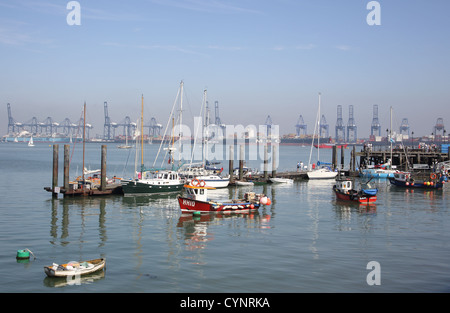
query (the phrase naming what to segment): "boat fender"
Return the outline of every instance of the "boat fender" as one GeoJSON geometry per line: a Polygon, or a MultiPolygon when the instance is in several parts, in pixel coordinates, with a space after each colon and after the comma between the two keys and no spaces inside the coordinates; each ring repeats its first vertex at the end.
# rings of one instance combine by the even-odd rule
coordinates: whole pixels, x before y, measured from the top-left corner
{"type": "Polygon", "coordinates": [[[261,197],[260,200],[260,204],[265,205],[267,204],[267,199],[269,199],[265,196],[263,197],[261,197]]]}

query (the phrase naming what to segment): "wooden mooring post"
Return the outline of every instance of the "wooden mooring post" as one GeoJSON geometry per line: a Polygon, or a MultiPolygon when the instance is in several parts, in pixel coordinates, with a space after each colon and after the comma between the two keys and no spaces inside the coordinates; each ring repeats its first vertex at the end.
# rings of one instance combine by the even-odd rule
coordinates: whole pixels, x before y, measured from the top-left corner
{"type": "Polygon", "coordinates": [[[59,146],[60,145],[56,144],[54,145],[53,146],[53,166],[52,185],[52,198],[57,198],[58,194],[57,190],[56,190],[58,187],[58,158],[59,146]]]}

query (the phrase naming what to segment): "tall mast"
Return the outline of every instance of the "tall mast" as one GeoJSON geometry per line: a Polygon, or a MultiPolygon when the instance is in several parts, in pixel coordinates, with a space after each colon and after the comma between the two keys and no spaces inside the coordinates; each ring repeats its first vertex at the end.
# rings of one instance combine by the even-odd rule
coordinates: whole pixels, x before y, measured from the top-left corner
{"type": "Polygon", "coordinates": [[[142,173],[144,170],[144,164],[143,147],[143,114],[144,102],[143,93],[142,95],[141,112],[141,135],[140,133],[141,141],[141,176],[142,178],[142,173]]]}
{"type": "Polygon", "coordinates": [[[207,156],[207,150],[208,148],[207,143],[208,145],[207,137],[208,139],[207,127],[208,125],[206,124],[207,118],[206,106],[207,100],[207,90],[205,89],[204,91],[203,104],[205,108],[203,123],[204,127],[202,133],[202,142],[203,156],[202,165],[205,166],[206,166],[207,156]]]}
{"type": "Polygon", "coordinates": [[[392,155],[392,148],[393,150],[392,143],[392,105],[390,108],[390,134],[389,138],[390,142],[390,169],[392,169],[392,162],[393,164],[392,155]]]}
{"type": "Polygon", "coordinates": [[[319,104],[317,120],[318,120],[318,138],[317,143],[318,141],[317,154],[317,160],[319,163],[320,159],[319,161],[320,142],[321,131],[320,124],[320,119],[321,115],[320,114],[321,98],[321,94],[319,91],[319,104]]]}
{"type": "MultiPolygon", "coordinates": [[[[182,114],[183,106],[182,108],[183,98],[183,85],[184,85],[183,81],[181,81],[180,86],[180,110],[179,117],[180,115],[179,122],[179,143],[178,162],[178,166],[180,166],[181,160],[181,149],[182,145],[181,141],[182,137],[182,114]]],[[[173,148],[173,143],[172,146],[173,148]]]]}
{"type": "Polygon", "coordinates": [[[86,116],[86,102],[84,102],[84,106],[83,113],[84,114],[83,121],[83,152],[82,171],[83,187],[83,194],[85,193],[85,189],[86,185],[85,180],[85,134],[86,116]]]}

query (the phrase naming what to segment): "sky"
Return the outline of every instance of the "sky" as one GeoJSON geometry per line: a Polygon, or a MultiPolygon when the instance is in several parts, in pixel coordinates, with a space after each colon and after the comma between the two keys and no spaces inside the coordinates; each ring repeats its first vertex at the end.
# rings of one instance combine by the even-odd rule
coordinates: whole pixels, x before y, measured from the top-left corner
{"type": "Polygon", "coordinates": [[[294,133],[300,114],[308,127],[308,133],[313,133],[318,105],[318,93],[321,92],[321,110],[329,124],[330,136],[334,137],[338,105],[342,105],[343,121],[346,126],[349,118],[349,106],[353,105],[358,137],[369,137],[373,115],[373,106],[378,104],[378,117],[384,134],[390,123],[390,106],[393,110],[393,131],[398,130],[403,119],[407,118],[414,136],[432,134],[438,117],[450,128],[450,2],[446,0],[379,0],[379,12],[367,7],[369,0],[132,0],[128,1],[80,0],[79,25],[69,25],[67,17],[75,12],[67,0],[0,0],[0,104],[0,134],[7,134],[7,102],[11,105],[13,119],[24,123],[35,117],[41,122],[49,116],[61,123],[66,117],[75,122],[80,118],[84,102],[87,106],[87,121],[95,127],[90,134],[104,135],[104,102],[108,102],[108,112],[112,122],[122,122],[127,115],[133,120],[139,119],[143,94],[145,122],[154,116],[160,124],[165,124],[176,97],[180,82],[184,81],[183,120],[187,123],[199,114],[205,88],[210,108],[218,100],[221,122],[232,125],[263,125],[269,115],[273,124],[279,125],[280,134],[294,133]],[[369,25],[367,17],[378,12],[379,25],[369,25]]]}

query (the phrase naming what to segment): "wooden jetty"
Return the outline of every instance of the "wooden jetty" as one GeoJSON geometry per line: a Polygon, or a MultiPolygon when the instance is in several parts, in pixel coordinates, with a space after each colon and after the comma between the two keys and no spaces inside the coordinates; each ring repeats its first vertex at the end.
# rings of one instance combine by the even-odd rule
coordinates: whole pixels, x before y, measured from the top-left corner
{"type": "Polygon", "coordinates": [[[365,146],[361,151],[355,154],[360,157],[360,166],[366,166],[372,164],[383,164],[392,158],[391,163],[393,165],[399,170],[407,170],[411,168],[416,169],[431,169],[436,163],[446,162],[450,160],[450,152],[442,152],[440,147],[432,148],[428,147],[424,148],[409,147],[397,148],[393,148],[392,150],[376,151],[365,146]]]}
{"type": "Polygon", "coordinates": [[[106,145],[102,145],[101,164],[101,173],[99,178],[95,178],[98,180],[98,184],[89,179],[84,177],[84,167],[83,170],[83,176],[80,180],[72,181],[69,180],[69,159],[70,145],[64,145],[64,179],[63,186],[58,186],[58,154],[59,145],[55,144],[53,147],[53,168],[52,187],[44,187],[44,190],[52,193],[52,197],[55,198],[61,193],[64,197],[71,196],[98,196],[116,194],[123,194],[120,178],[114,178],[114,182],[107,182],[106,177],[106,145]]]}

